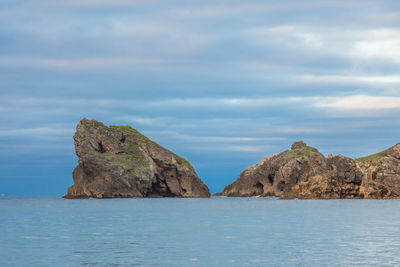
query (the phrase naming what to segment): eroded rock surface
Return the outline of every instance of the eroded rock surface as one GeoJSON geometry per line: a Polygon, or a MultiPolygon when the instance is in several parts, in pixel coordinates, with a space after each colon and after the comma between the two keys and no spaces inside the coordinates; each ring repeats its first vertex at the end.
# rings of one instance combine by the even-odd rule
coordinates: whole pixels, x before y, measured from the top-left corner
{"type": "Polygon", "coordinates": [[[367,198],[400,198],[400,143],[384,151],[367,157],[356,159],[358,165],[363,172],[364,175],[361,187],[361,193],[367,198]]]}
{"type": "Polygon", "coordinates": [[[313,198],[321,199],[342,198],[400,198],[400,144],[380,153],[356,160],[340,155],[334,156],[330,155],[326,158],[314,148],[307,146],[304,142],[300,141],[293,144],[291,149],[262,159],[260,163],[245,169],[235,182],[225,187],[219,195],[247,197],[252,196],[274,196],[284,198],[300,198],[304,199],[313,198]]]}
{"type": "Polygon", "coordinates": [[[74,185],[68,188],[65,198],[99,198],[154,197],[209,197],[210,193],[207,187],[197,175],[194,169],[187,160],[162,147],[128,126],[106,126],[100,122],[93,120],[82,119],[77,126],[74,138],[76,153],[80,162],[73,172],[74,185]]]}

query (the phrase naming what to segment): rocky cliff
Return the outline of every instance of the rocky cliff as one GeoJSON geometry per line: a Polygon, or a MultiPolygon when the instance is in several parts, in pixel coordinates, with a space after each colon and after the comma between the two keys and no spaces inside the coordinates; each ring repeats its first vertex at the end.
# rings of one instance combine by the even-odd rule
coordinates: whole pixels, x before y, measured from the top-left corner
{"type": "Polygon", "coordinates": [[[311,198],[325,199],[338,198],[400,198],[400,144],[380,153],[356,160],[340,155],[334,156],[330,155],[326,158],[314,148],[308,146],[301,141],[293,144],[291,149],[278,154],[263,158],[261,162],[244,170],[235,182],[225,187],[220,195],[227,196],[239,196],[243,197],[254,196],[274,196],[284,198],[300,198],[304,199],[311,198]]]}
{"type": "Polygon", "coordinates": [[[82,119],[77,126],[74,140],[76,153],[79,159],[78,165],[73,172],[74,185],[69,188],[64,198],[115,198],[138,197],[209,197],[210,193],[207,187],[198,177],[194,169],[188,161],[155,143],[129,126],[106,126],[100,122],[93,120],[82,119]]]}
{"type": "Polygon", "coordinates": [[[366,198],[400,198],[400,143],[379,153],[362,158],[359,158],[355,160],[358,166],[362,171],[364,175],[360,191],[366,198]]]}

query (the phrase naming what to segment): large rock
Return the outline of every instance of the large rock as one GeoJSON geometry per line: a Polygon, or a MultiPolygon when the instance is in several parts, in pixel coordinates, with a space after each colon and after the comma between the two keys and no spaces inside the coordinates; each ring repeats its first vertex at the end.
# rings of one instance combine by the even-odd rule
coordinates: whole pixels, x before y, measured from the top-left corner
{"type": "Polygon", "coordinates": [[[65,198],[110,198],[143,197],[209,197],[210,193],[207,187],[198,177],[194,169],[187,160],[162,147],[128,126],[113,126],[107,127],[100,122],[93,120],[82,119],[77,126],[74,138],[76,153],[80,162],[73,172],[74,185],[68,188],[65,198]]]}
{"type": "Polygon", "coordinates": [[[325,157],[314,148],[308,146],[302,141],[293,144],[290,150],[264,158],[261,162],[244,170],[235,182],[225,187],[220,195],[227,196],[239,196],[243,197],[254,196],[274,196],[284,198],[316,198],[320,199],[343,198],[387,198],[400,197],[400,144],[386,151],[368,157],[355,160],[341,155],[325,157]]]}

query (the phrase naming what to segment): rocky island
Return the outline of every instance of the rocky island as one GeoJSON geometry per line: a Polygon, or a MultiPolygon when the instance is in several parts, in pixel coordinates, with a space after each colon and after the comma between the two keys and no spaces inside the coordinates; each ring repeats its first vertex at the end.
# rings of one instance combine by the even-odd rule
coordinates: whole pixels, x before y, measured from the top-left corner
{"type": "Polygon", "coordinates": [[[400,198],[400,143],[382,152],[363,158],[353,159],[340,155],[324,157],[318,150],[300,141],[292,145],[291,149],[262,159],[260,163],[245,169],[234,183],[227,186],[217,195],[242,197],[259,196],[273,196],[283,198],[316,199],[351,198],[366,198],[377,199],[400,198]]]}
{"type": "Polygon", "coordinates": [[[74,184],[69,188],[64,198],[117,198],[140,197],[210,197],[208,188],[197,175],[194,169],[188,161],[159,145],[129,126],[106,126],[102,123],[95,120],[82,119],[77,126],[74,138],[75,149],[79,160],[78,166],[73,171],[74,184]]]}

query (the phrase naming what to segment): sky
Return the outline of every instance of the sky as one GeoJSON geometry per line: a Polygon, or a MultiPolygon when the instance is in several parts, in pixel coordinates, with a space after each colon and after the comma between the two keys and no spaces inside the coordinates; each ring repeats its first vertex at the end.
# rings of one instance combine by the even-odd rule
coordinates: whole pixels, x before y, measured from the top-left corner
{"type": "Polygon", "coordinates": [[[326,155],[330,153],[358,157],[378,152],[400,142],[400,2],[384,0],[298,0],[294,1],[182,0],[1,0],[0,5],[0,194],[11,195],[63,195],[73,182],[71,173],[77,162],[72,138],[77,123],[84,117],[101,121],[107,125],[130,125],[161,145],[188,159],[213,194],[238,178],[242,170],[259,162],[261,158],[288,149],[294,141],[303,140],[326,155]]]}

